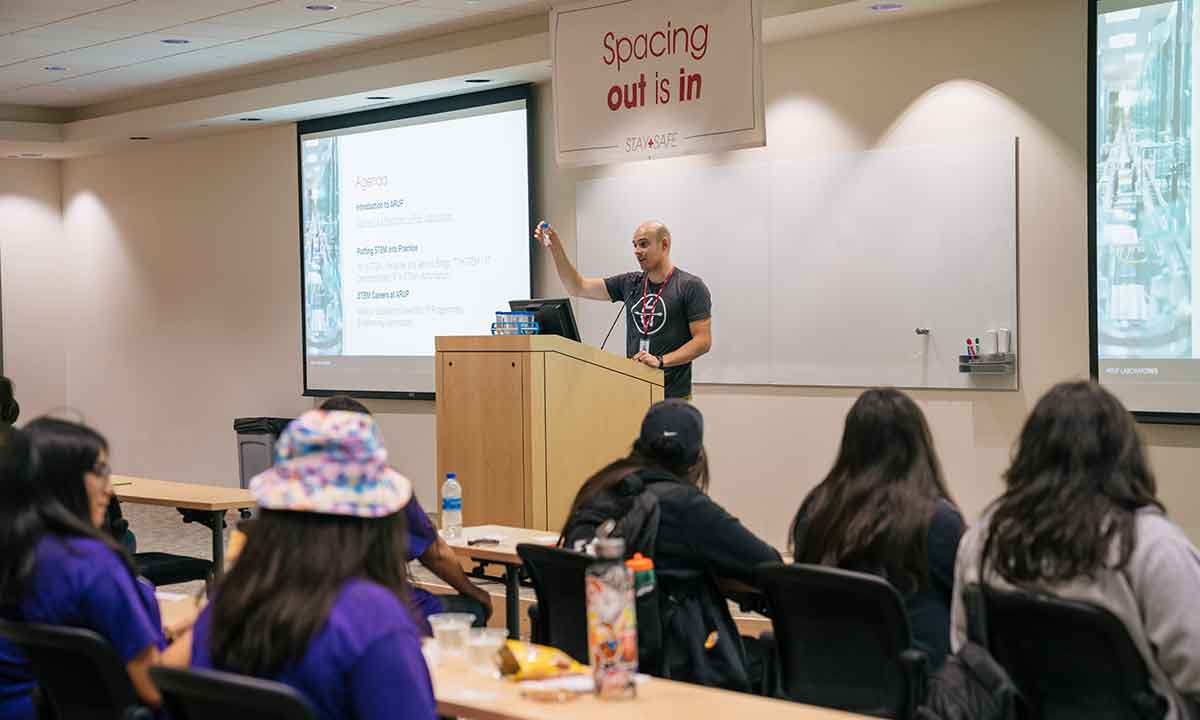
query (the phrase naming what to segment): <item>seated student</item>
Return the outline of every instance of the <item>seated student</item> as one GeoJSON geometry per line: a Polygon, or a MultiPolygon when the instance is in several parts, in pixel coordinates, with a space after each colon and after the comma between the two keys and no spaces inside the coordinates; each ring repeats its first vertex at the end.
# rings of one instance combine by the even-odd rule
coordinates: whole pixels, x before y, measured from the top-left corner
{"type": "Polygon", "coordinates": [[[932,667],[939,667],[949,651],[949,624],[956,552],[965,525],[949,496],[923,412],[907,395],[890,387],[866,390],[856,401],[846,417],[840,447],[832,469],[803,501],[792,523],[791,536],[795,561],[876,574],[886,578],[903,596],[914,644],[928,654],[932,667]]]}
{"type": "MultiPolygon", "coordinates": [[[[470,582],[453,550],[439,535],[414,495],[403,509],[408,530],[407,547],[407,560],[416,560],[459,593],[458,595],[436,595],[421,588],[409,587],[413,600],[425,618],[433,614],[445,612],[470,613],[476,617],[475,626],[483,627],[494,611],[489,593],[470,582]]],[[[370,411],[362,404],[347,395],[336,395],[323,402],[319,409],[355,412],[371,415],[370,411]]]]}
{"type": "Polygon", "coordinates": [[[1095,383],[1082,381],[1057,384],[1039,400],[1022,429],[1016,453],[1005,475],[1006,490],[964,537],[958,554],[951,638],[956,650],[966,643],[967,625],[963,588],[980,582],[981,572],[988,587],[1009,590],[1020,588],[1102,606],[1121,619],[1148,667],[1153,689],[1170,703],[1167,720],[1200,719],[1200,554],[1179,528],[1167,519],[1132,417],[1112,394],[1095,383]]]}
{"type": "Polygon", "coordinates": [[[224,577],[194,627],[191,665],[272,679],[291,685],[306,696],[322,719],[398,718],[431,720],[435,716],[431,680],[420,649],[421,633],[413,610],[406,603],[403,508],[412,495],[409,481],[389,466],[374,421],[365,414],[313,410],[290,423],[277,444],[277,465],[253,478],[250,488],[261,510],[236,563],[224,577]]]}
{"type": "Polygon", "coordinates": [[[562,533],[562,545],[579,550],[593,539],[598,524],[623,512],[620,497],[633,497],[649,491],[657,501],[658,531],[651,547],[638,547],[644,539],[653,535],[653,528],[635,527],[620,521],[613,535],[625,538],[627,556],[638,550],[653,559],[661,598],[670,600],[660,603],[663,644],[660,667],[643,667],[643,671],[682,681],[749,692],[752,684],[744,648],[726,602],[715,581],[719,577],[751,583],[756,564],[780,561],[777,550],[758,538],[706,494],[709,468],[703,447],[703,419],[697,408],[683,400],[667,400],[650,407],[629,457],[615,461],[589,478],[576,495],[562,533]]]}
{"type": "MultiPolygon", "coordinates": [[[[0,568],[0,614],[7,620],[73,626],[94,630],[109,641],[126,666],[138,697],[149,706],[157,706],[162,699],[149,678],[149,667],[157,662],[165,641],[153,588],[137,578],[131,559],[119,545],[99,530],[112,492],[107,459],[107,443],[98,433],[80,424],[45,418],[33,421],[21,432],[8,429],[0,431],[0,543],[6,557],[0,568]],[[36,458],[35,468],[26,467],[28,457],[36,458]]],[[[22,652],[9,644],[0,644],[0,719],[32,718],[33,676],[22,652]]]]}

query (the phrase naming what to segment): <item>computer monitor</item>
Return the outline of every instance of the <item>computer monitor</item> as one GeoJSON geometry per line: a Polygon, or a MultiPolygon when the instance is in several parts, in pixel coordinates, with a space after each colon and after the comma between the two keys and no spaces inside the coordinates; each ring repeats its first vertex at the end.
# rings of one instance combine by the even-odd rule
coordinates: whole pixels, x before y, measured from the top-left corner
{"type": "Polygon", "coordinates": [[[581,341],[569,299],[565,298],[514,300],[509,302],[511,311],[527,311],[535,313],[535,318],[539,326],[539,334],[546,335],[558,335],[570,340],[581,341]]]}

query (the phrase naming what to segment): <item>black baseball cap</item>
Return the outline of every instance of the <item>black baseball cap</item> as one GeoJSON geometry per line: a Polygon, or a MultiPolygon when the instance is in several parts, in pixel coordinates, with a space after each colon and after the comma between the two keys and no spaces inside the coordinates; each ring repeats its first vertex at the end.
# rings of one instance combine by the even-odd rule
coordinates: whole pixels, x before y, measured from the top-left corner
{"type": "Polygon", "coordinates": [[[645,448],[675,445],[686,462],[693,463],[698,459],[703,443],[703,418],[699,410],[685,400],[669,399],[654,404],[648,411],[642,423],[639,442],[645,448]]]}

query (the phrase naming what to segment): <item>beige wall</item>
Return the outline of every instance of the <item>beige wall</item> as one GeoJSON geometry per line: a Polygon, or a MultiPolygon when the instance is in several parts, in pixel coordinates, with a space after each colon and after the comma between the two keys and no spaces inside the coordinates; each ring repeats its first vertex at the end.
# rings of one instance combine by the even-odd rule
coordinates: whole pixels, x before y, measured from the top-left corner
{"type": "MultiPolygon", "coordinates": [[[[927,412],[954,497],[972,518],[997,494],[1013,440],[1029,408],[1053,382],[1088,374],[1086,212],[1086,2],[1082,0],[1009,0],[991,5],[767,46],[764,62],[769,152],[797,155],[976,139],[1019,136],[1019,240],[1021,388],[1019,392],[925,391],[914,393],[927,412]]],[[[706,438],[714,472],[712,494],[772,543],[783,543],[794,508],[831,466],[845,413],[857,393],[851,390],[791,387],[699,386],[695,397],[707,420],[706,438]]],[[[1191,468],[1199,459],[1200,429],[1146,428],[1163,495],[1175,519],[1200,539],[1200,490],[1194,489],[1191,468]]],[[[548,90],[542,96],[542,209],[561,230],[574,254],[574,182],[580,179],[647,171],[643,165],[559,172],[553,163],[548,90]]],[[[547,258],[538,262],[538,284],[545,295],[561,287],[547,258]]],[[[692,158],[658,162],[686,164],[742,161],[761,151],[747,151],[717,158],[692,158]]],[[[715,298],[714,342],[721,342],[720,298],[715,298]]]]}
{"type": "Polygon", "coordinates": [[[0,311],[3,317],[4,374],[14,379],[22,421],[67,404],[67,369],[65,348],[69,329],[65,324],[71,282],[69,272],[71,261],[61,230],[60,162],[56,161],[0,160],[0,311]]]}
{"type": "MultiPolygon", "coordinates": [[[[68,340],[70,403],[110,438],[114,467],[121,472],[194,482],[235,485],[238,476],[232,419],[236,417],[264,415],[290,417],[312,406],[312,401],[301,396],[298,227],[295,129],[290,125],[144,148],[126,153],[65,161],[63,175],[63,226],[71,248],[77,319],[68,340]]],[[[401,471],[426,479],[421,497],[432,499],[433,449],[432,403],[383,403],[382,427],[401,471]]]]}
{"type": "Polygon", "coordinates": [[[121,472],[213,484],[237,484],[233,418],[240,415],[290,415],[308,406],[299,396],[298,251],[294,131],[287,126],[63,162],[63,225],[71,250],[77,318],[68,339],[70,404],[110,438],[114,467],[121,472]]]}
{"type": "MultiPolygon", "coordinates": [[[[65,162],[61,173],[63,235],[55,235],[58,167],[52,163],[0,163],[0,259],[3,263],[6,359],[26,398],[44,409],[70,401],[111,437],[119,471],[229,485],[237,478],[231,419],[237,415],[294,414],[312,405],[300,395],[297,223],[294,128],[276,127],[65,162]]],[[[1020,136],[1020,278],[1022,391],[1013,393],[930,391],[916,393],[930,419],[954,495],[972,516],[995,496],[1012,441],[1030,405],[1053,381],[1087,374],[1085,103],[1086,0],[1007,0],[998,4],[769,46],[765,54],[769,151],[800,154],[990,137],[1020,136]]],[[[830,465],[852,390],[701,385],[696,398],[707,417],[715,496],[771,542],[782,543],[794,507],[830,465]]],[[[421,500],[430,505],[436,493],[433,404],[371,401],[398,466],[415,481],[421,500]]],[[[1164,497],[1176,519],[1200,540],[1200,493],[1191,489],[1200,431],[1189,428],[1146,428],[1164,497]]],[[[574,182],[580,178],[644,171],[646,166],[560,171],[553,164],[548,88],[541,88],[540,205],[574,250],[574,182]]],[[[541,295],[562,292],[547,257],[538,256],[536,283],[541,295]]],[[[680,163],[739,162],[760,150],[723,156],[662,161],[680,163]]],[[[717,297],[716,343],[721,340],[717,297]]]]}

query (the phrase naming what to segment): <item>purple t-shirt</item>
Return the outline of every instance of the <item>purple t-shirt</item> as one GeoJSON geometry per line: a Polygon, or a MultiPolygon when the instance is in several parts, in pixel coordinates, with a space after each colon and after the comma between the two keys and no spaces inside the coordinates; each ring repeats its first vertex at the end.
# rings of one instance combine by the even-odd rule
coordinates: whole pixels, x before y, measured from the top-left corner
{"type": "MultiPolygon", "coordinates": [[[[323,720],[349,719],[402,718],[408,720],[432,720],[435,716],[435,705],[430,677],[420,647],[420,633],[409,609],[389,589],[364,579],[352,579],[343,586],[332,607],[328,619],[301,659],[273,678],[296,689],[306,697],[323,720]]],[[[212,617],[210,604],[201,614],[194,628],[191,662],[193,667],[214,668],[209,647],[212,617]]]]}
{"type": "MultiPolygon", "coordinates": [[[[404,510],[408,535],[407,557],[410,561],[419,558],[437,539],[437,532],[414,495],[405,506],[404,510]]],[[[425,620],[430,615],[443,612],[442,602],[436,595],[420,588],[411,587],[410,592],[413,603],[425,620]]],[[[425,634],[429,634],[429,627],[422,628],[425,634]]]]}
{"type": "MultiPolygon", "coordinates": [[[[162,650],[166,645],[153,588],[147,581],[135,578],[113,550],[97,540],[79,537],[46,536],[37,544],[31,589],[17,612],[6,612],[4,616],[8,620],[85,628],[95,631],[109,641],[122,661],[127,662],[152,645],[162,650]]],[[[33,718],[31,698],[34,681],[27,661],[21,649],[0,640],[0,720],[33,718]]]]}

